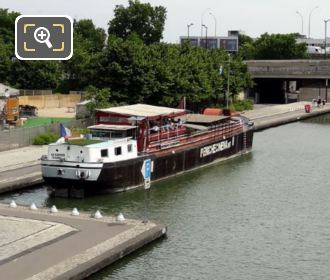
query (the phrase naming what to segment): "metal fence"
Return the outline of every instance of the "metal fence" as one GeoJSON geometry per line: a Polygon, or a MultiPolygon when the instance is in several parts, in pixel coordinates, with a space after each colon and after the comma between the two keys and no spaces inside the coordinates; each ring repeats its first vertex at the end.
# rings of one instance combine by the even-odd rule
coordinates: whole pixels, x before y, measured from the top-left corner
{"type": "MultiPolygon", "coordinates": [[[[33,138],[41,133],[50,132],[60,133],[59,123],[55,123],[53,124],[45,125],[27,128],[17,128],[0,131],[0,151],[8,150],[26,146],[33,144],[33,138]]],[[[81,119],[79,120],[73,120],[69,122],[64,123],[65,126],[69,128],[84,128],[93,124],[93,119],[81,119]]]]}
{"type": "Polygon", "coordinates": [[[52,95],[53,91],[51,90],[41,90],[25,89],[21,89],[19,90],[20,92],[20,96],[33,96],[48,95],[52,95]]]}

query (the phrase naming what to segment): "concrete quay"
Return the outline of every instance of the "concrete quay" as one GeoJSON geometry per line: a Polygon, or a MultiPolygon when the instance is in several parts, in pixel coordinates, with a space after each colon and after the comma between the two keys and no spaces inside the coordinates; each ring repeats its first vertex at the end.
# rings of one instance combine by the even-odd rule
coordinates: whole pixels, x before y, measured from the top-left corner
{"type": "Polygon", "coordinates": [[[288,104],[280,105],[274,105],[266,106],[242,113],[242,115],[247,117],[254,122],[255,126],[255,130],[257,131],[281,125],[309,118],[314,117],[328,113],[330,113],[330,105],[328,102],[325,106],[319,107],[313,107],[311,102],[296,102],[288,104]],[[312,110],[309,114],[305,112],[305,105],[309,105],[312,106],[312,110]]]}
{"type": "Polygon", "coordinates": [[[29,207],[18,206],[14,209],[8,205],[0,204],[0,280],[13,279],[17,280],[24,279],[34,280],[55,279],[83,279],[112,263],[120,259],[147,244],[166,235],[166,226],[153,222],[143,223],[137,220],[129,220],[119,221],[114,217],[102,217],[97,219],[86,213],[81,213],[77,216],[73,216],[71,212],[63,211],[56,213],[50,213],[49,209],[30,210],[29,207]]]}
{"type": "Polygon", "coordinates": [[[17,190],[22,188],[36,185],[42,183],[43,181],[41,174],[40,159],[43,154],[47,154],[47,146],[29,146],[27,147],[21,148],[5,151],[0,152],[0,193],[17,190]]]}

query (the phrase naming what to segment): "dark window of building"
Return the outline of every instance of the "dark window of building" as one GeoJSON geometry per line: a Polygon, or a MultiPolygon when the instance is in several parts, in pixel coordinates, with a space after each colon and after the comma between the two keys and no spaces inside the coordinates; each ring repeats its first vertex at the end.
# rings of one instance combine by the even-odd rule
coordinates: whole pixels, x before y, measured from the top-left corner
{"type": "Polygon", "coordinates": [[[101,152],[101,157],[108,157],[108,149],[102,149],[101,152]]]}
{"type": "Polygon", "coordinates": [[[117,155],[121,155],[122,154],[122,150],[121,147],[116,147],[115,149],[115,153],[116,157],[117,155]]]}

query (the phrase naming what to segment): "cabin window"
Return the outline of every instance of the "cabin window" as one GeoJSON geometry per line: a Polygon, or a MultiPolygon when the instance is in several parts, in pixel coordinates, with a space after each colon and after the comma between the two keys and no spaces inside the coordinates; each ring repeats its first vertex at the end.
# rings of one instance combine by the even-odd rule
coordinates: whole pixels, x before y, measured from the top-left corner
{"type": "Polygon", "coordinates": [[[108,149],[102,149],[101,152],[101,157],[108,157],[108,149]]]}
{"type": "Polygon", "coordinates": [[[132,152],[132,144],[128,144],[127,146],[127,150],[129,153],[132,152]]]}
{"type": "Polygon", "coordinates": [[[121,147],[116,147],[115,150],[115,155],[117,156],[122,154],[122,150],[121,147]]]}
{"type": "Polygon", "coordinates": [[[95,130],[93,131],[92,132],[92,136],[95,138],[110,138],[110,133],[109,131],[95,130]]]}

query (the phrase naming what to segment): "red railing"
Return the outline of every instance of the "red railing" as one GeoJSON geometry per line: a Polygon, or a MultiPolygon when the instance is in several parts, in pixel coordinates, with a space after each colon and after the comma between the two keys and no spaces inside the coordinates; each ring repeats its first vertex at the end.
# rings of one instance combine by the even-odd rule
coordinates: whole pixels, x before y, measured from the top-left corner
{"type": "Polygon", "coordinates": [[[174,147],[179,146],[196,143],[208,140],[212,138],[216,139],[220,139],[224,136],[226,138],[230,137],[244,131],[243,130],[243,125],[238,122],[232,122],[230,123],[211,127],[205,131],[191,132],[187,130],[184,126],[180,130],[166,131],[161,131],[155,134],[150,134],[149,138],[148,152],[163,150],[174,147]]]}

